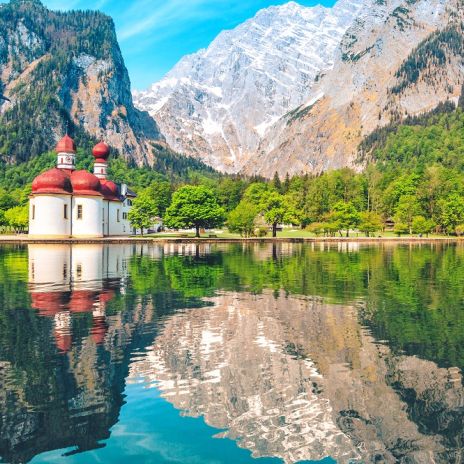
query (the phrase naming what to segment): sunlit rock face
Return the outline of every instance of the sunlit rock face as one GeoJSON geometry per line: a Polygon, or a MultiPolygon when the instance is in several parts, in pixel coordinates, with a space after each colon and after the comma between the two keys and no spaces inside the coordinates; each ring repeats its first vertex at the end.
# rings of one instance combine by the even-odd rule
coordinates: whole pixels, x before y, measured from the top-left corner
{"type": "MultiPolygon", "coordinates": [[[[461,91],[461,59],[446,38],[436,42],[434,33],[456,25],[456,36],[462,35],[461,22],[464,14],[460,0],[386,0],[378,1],[372,0],[344,35],[333,68],[314,85],[311,96],[305,104],[287,114],[268,130],[251,162],[242,168],[248,174],[258,173],[270,177],[277,170],[287,170],[292,174],[303,172],[316,172],[346,166],[356,167],[358,148],[364,137],[380,126],[400,120],[408,115],[416,115],[432,110],[440,103],[448,100],[457,101],[461,91]],[[442,50],[446,58],[446,64],[439,64],[437,60],[431,59],[422,63],[418,52],[408,64],[408,58],[425,39],[430,42],[424,46],[442,50]],[[403,66],[410,67],[415,58],[423,67],[417,80],[412,79],[399,91],[393,90],[404,83],[404,74],[399,72],[403,66]]],[[[455,36],[453,32],[444,33],[445,37],[455,36]]]]}
{"type": "Polygon", "coordinates": [[[144,377],[147,384],[156,385],[167,400],[187,415],[202,416],[209,425],[226,431],[224,435],[236,440],[240,446],[249,449],[255,457],[279,456],[287,463],[321,459],[330,455],[339,462],[454,462],[455,452],[463,434],[444,423],[458,416],[463,404],[463,390],[458,369],[440,369],[434,363],[411,357],[394,355],[385,345],[376,343],[367,330],[359,324],[356,307],[326,304],[316,299],[299,298],[267,292],[262,295],[238,294],[225,294],[213,299],[214,306],[177,314],[166,319],[164,326],[145,359],[132,364],[130,376],[134,378],[144,377]],[[432,418],[439,404],[443,423],[435,426],[418,422],[424,415],[432,418]],[[414,395],[416,403],[409,400],[414,395]]]}
{"type": "Polygon", "coordinates": [[[0,101],[0,122],[7,127],[4,134],[27,131],[28,136],[7,145],[8,156],[12,161],[21,162],[52,149],[65,130],[75,126],[76,134],[99,139],[104,138],[108,144],[120,151],[123,156],[140,164],[153,162],[152,141],[163,147],[164,141],[154,120],[147,114],[136,109],[133,104],[128,73],[118,43],[112,19],[98,12],[81,11],[56,12],[47,9],[38,1],[13,1],[0,3],[0,91],[10,98],[12,102],[0,101]]]}
{"type": "Polygon", "coordinates": [[[154,83],[148,91],[134,92],[134,100],[137,107],[149,112],[156,120],[171,147],[178,151],[201,159],[219,170],[230,172],[238,172],[257,149],[260,139],[274,122],[286,113],[305,102],[310,97],[316,76],[330,68],[333,64],[338,46],[344,33],[363,6],[364,0],[340,0],[334,8],[306,7],[293,2],[260,10],[256,16],[230,31],[224,31],[205,49],[185,57],[160,82],[154,83]]]}
{"type": "Polygon", "coordinates": [[[457,101],[462,85],[462,56],[453,43],[462,41],[462,0],[339,0],[333,8],[305,7],[292,3],[261,10],[256,16],[230,31],[223,31],[206,49],[185,57],[161,80],[146,91],[133,93],[136,107],[151,113],[170,145],[180,152],[193,156],[222,171],[261,175],[271,178],[276,171],[282,174],[318,173],[324,170],[348,166],[355,167],[360,142],[377,128],[410,115],[421,114],[448,100],[457,101]],[[425,39],[430,42],[424,46],[445,58],[437,59],[435,53],[423,63],[419,53],[415,55],[418,65],[406,60],[425,39]],[[404,69],[410,70],[418,67],[418,77],[404,83],[404,69]],[[437,41],[436,31],[446,31],[437,41]]]}

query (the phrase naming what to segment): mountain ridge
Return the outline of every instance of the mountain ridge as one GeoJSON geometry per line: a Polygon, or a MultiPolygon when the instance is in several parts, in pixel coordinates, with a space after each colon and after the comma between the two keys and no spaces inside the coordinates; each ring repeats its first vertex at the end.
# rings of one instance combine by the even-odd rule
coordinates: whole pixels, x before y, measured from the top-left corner
{"type": "MultiPolygon", "coordinates": [[[[198,158],[222,171],[270,177],[277,171],[282,175],[321,171],[346,166],[354,167],[359,145],[371,132],[396,120],[429,111],[449,99],[457,102],[461,87],[459,56],[446,45],[442,55],[446,56],[444,65],[432,54],[428,71],[430,76],[439,75],[435,84],[422,77],[425,69],[413,70],[416,80],[398,90],[403,79],[408,79],[408,57],[423,41],[440,39],[452,35],[445,30],[455,24],[460,24],[453,41],[462,40],[462,0],[367,0],[363,2],[340,0],[332,10],[324,7],[309,8],[300,6],[294,2],[261,10],[256,16],[231,31],[222,32],[208,48],[182,59],[167,76],[145,93],[137,93],[134,98],[136,106],[149,111],[158,123],[168,142],[180,152],[198,158]],[[279,51],[279,43],[272,42],[265,34],[274,35],[276,12],[284,12],[290,22],[295,21],[292,11],[299,11],[299,18],[311,11],[313,27],[321,17],[334,9],[344,15],[346,28],[331,45],[330,57],[303,83],[304,91],[300,91],[297,80],[282,88],[279,98],[295,98],[273,112],[276,93],[260,100],[256,95],[260,93],[251,83],[248,94],[239,86],[233,85],[227,102],[224,97],[230,83],[218,80],[215,85],[195,88],[197,74],[203,71],[206,54],[235,32],[239,43],[244,42],[248,32],[255,40],[255,55],[262,56],[269,47],[279,51]],[[272,17],[259,41],[250,31],[259,22],[272,17]],[[232,106],[234,110],[232,119],[223,117],[232,106]]],[[[225,62],[233,76],[232,83],[247,83],[248,68],[239,65],[250,57],[249,49],[239,54],[233,47],[222,44],[223,54],[219,69],[225,62]]],[[[285,48],[287,64],[295,59],[300,70],[299,49],[294,43],[285,48]]],[[[257,70],[271,75],[271,80],[277,78],[272,64],[265,62],[266,68],[257,70]]],[[[298,45],[308,47],[307,31],[303,31],[298,45]]],[[[319,41],[317,50],[327,51],[325,44],[319,41]]]]}
{"type": "Polygon", "coordinates": [[[0,104],[0,155],[9,162],[22,162],[51,149],[64,132],[68,131],[80,141],[103,138],[128,159],[134,160],[139,164],[150,164],[153,160],[151,141],[164,141],[156,124],[149,115],[136,109],[132,101],[129,78],[117,40],[113,20],[100,12],[90,11],[57,12],[47,9],[39,0],[12,0],[8,3],[0,5],[0,90],[12,100],[0,104]]]}
{"type": "Polygon", "coordinates": [[[199,158],[216,168],[228,172],[237,172],[248,160],[266,131],[281,116],[304,102],[317,75],[331,66],[335,49],[344,32],[357,12],[364,4],[364,0],[340,0],[335,8],[315,7],[305,7],[293,2],[260,10],[255,16],[234,29],[221,32],[207,48],[183,58],[160,82],[153,84],[148,92],[134,92],[134,100],[137,107],[148,111],[155,119],[171,147],[182,153],[199,158]],[[287,53],[291,46],[293,53],[287,53]]]}

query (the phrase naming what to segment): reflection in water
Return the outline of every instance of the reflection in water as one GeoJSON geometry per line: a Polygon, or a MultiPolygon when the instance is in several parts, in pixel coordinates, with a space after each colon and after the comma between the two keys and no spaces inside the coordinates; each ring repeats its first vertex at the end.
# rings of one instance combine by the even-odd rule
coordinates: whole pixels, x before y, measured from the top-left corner
{"type": "Polygon", "coordinates": [[[463,461],[464,396],[461,370],[464,366],[464,248],[460,246],[361,246],[355,243],[296,245],[197,245],[187,244],[108,246],[104,245],[0,247],[0,455],[4,462],[23,463],[46,451],[60,450],[39,462],[154,462],[251,463],[247,450],[255,457],[277,457],[286,463],[322,459],[328,455],[340,462],[458,463],[463,461]],[[202,429],[191,421],[177,422],[175,410],[165,409],[169,403],[186,416],[201,418],[214,429],[202,429]],[[137,401],[148,404],[159,393],[167,402],[133,410],[132,399],[137,390],[137,401]],[[131,425],[136,418],[142,442],[132,440],[131,425]],[[230,437],[243,449],[230,448],[220,437],[230,437]],[[186,449],[182,458],[169,456],[168,449],[186,449]],[[191,432],[175,434],[181,426],[191,432]],[[146,389],[133,389],[142,382],[146,389]]]}
{"type": "MultiPolygon", "coordinates": [[[[377,344],[372,337],[359,323],[355,309],[348,306],[328,305],[316,300],[273,295],[267,292],[262,295],[238,294],[225,294],[214,299],[215,307],[180,313],[169,318],[146,358],[131,365],[131,376],[139,378],[142,374],[148,383],[161,390],[163,396],[188,415],[201,416],[215,428],[228,430],[227,435],[252,451],[254,456],[278,456],[288,463],[331,456],[342,463],[356,458],[366,462],[394,462],[407,458],[409,462],[450,462],[440,436],[429,435],[408,413],[408,406],[397,390],[408,390],[418,403],[429,400],[432,394],[443,405],[444,415],[458,414],[464,402],[460,373],[457,369],[439,369],[434,363],[407,356],[394,356],[386,346],[377,344]]],[[[433,408],[428,414],[437,413],[433,408]]]]}

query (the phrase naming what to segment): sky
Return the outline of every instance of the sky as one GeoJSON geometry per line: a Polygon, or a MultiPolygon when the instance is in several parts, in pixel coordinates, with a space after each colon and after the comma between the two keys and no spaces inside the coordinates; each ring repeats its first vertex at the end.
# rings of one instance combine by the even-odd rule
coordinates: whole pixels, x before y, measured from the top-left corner
{"type": "MultiPolygon", "coordinates": [[[[98,9],[113,17],[116,27],[119,42],[132,84],[132,88],[140,90],[148,88],[150,84],[159,80],[185,55],[206,47],[222,30],[233,28],[244,21],[254,16],[257,11],[268,6],[286,3],[286,0],[41,0],[48,8],[56,10],[83,9],[98,9]]],[[[298,0],[301,5],[310,6],[320,3],[326,6],[332,6],[336,0],[298,0]]]]}

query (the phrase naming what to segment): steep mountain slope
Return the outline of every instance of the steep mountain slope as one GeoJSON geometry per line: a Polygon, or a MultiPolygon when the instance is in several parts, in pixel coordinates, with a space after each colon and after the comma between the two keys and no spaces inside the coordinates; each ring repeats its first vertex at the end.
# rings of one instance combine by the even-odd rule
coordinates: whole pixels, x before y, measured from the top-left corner
{"type": "Polygon", "coordinates": [[[318,98],[289,113],[272,128],[260,146],[257,154],[244,169],[247,174],[258,173],[269,176],[277,170],[290,173],[315,172],[353,164],[358,154],[358,147],[363,138],[378,127],[403,118],[430,110],[448,99],[457,100],[461,92],[463,64],[463,0],[373,0],[371,6],[365,9],[343,38],[338,58],[332,70],[313,88],[313,94],[318,98]]]}
{"type": "Polygon", "coordinates": [[[161,139],[158,128],[149,115],[134,108],[130,88],[130,82],[117,41],[113,21],[99,12],[79,11],[65,13],[49,11],[37,0],[11,0],[8,4],[0,5],[0,91],[11,99],[11,103],[0,101],[0,154],[9,161],[24,161],[49,149],[64,132],[66,128],[79,139],[104,137],[106,141],[119,150],[127,157],[140,163],[152,161],[151,141],[161,139]]]}
{"type": "Polygon", "coordinates": [[[334,8],[304,7],[292,2],[283,5],[262,10],[254,17],[233,30],[222,32],[207,49],[186,57],[163,79],[146,92],[134,92],[134,99],[138,108],[149,111],[156,120],[171,147],[181,152],[201,159],[214,167],[224,171],[237,172],[249,161],[253,164],[253,158],[262,137],[270,126],[286,113],[305,102],[311,95],[314,82],[319,75],[332,67],[337,48],[344,33],[354,20],[363,6],[364,0],[340,0],[334,8]]]}

